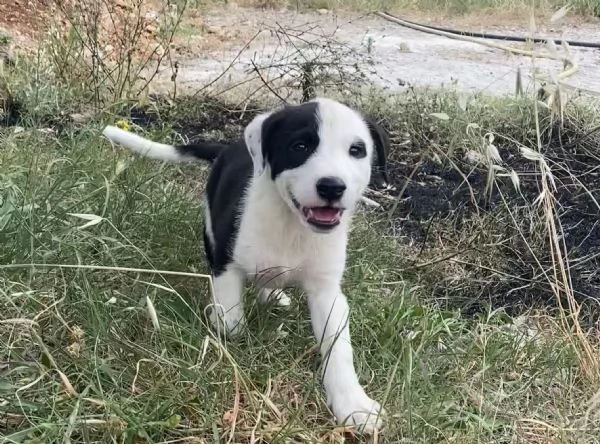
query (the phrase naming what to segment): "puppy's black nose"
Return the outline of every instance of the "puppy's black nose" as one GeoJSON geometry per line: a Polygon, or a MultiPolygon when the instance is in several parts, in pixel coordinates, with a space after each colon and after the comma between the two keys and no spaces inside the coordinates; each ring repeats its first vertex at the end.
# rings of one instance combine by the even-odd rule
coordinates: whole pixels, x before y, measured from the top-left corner
{"type": "Polygon", "coordinates": [[[331,201],[337,200],[341,198],[346,188],[346,186],[343,181],[339,178],[335,177],[325,177],[318,180],[316,184],[317,194],[322,198],[326,200],[331,201]]]}

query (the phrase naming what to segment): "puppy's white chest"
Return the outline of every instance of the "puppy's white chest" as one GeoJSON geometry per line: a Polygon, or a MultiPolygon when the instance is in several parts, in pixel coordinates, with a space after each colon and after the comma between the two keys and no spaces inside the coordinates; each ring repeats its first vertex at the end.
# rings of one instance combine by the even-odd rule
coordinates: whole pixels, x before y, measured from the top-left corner
{"type": "Polygon", "coordinates": [[[235,250],[235,260],[241,266],[251,279],[256,281],[257,285],[264,287],[278,288],[295,284],[301,279],[307,260],[307,247],[310,242],[303,242],[293,230],[286,232],[280,224],[275,223],[270,227],[253,224],[249,226],[242,226],[235,250]]]}
{"type": "Polygon", "coordinates": [[[316,233],[302,223],[299,216],[285,203],[269,179],[264,179],[251,184],[246,197],[244,210],[241,215],[238,234],[233,252],[234,260],[237,266],[243,269],[250,278],[256,280],[260,286],[270,288],[279,288],[302,283],[316,273],[331,273],[338,274],[343,267],[346,237],[344,233],[347,227],[341,227],[334,233],[325,235],[316,233]]]}

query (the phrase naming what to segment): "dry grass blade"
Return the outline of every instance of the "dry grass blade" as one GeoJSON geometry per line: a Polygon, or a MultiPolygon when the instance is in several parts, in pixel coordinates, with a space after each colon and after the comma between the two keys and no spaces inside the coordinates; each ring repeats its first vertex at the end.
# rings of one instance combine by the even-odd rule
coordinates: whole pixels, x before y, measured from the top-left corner
{"type": "MultiPolygon", "coordinates": [[[[596,352],[583,330],[579,321],[580,307],[574,296],[570,272],[569,262],[564,246],[564,235],[562,231],[556,209],[556,204],[553,192],[556,188],[552,178],[552,172],[547,163],[541,157],[539,163],[542,191],[541,195],[545,217],[545,221],[551,249],[552,275],[551,287],[555,293],[558,304],[562,307],[561,298],[565,295],[569,305],[567,310],[561,310],[561,316],[566,334],[574,330],[577,338],[576,348],[578,352],[583,347],[583,356],[581,356],[581,364],[583,373],[594,383],[600,380],[600,362],[596,352]]],[[[541,133],[539,121],[537,101],[534,105],[538,152],[542,151],[541,133]]]]}
{"type": "Polygon", "coordinates": [[[98,270],[124,272],[129,272],[167,275],[192,277],[206,279],[211,279],[210,275],[197,273],[162,270],[110,266],[89,265],[81,264],[51,264],[36,263],[32,264],[0,264],[0,269],[18,269],[41,268],[74,269],[98,270]]]}
{"type": "Polygon", "coordinates": [[[160,330],[160,325],[156,311],[156,310],[153,303],[151,299],[147,295],[146,300],[146,305],[149,317],[150,317],[152,323],[155,330],[158,331],[160,330]]]}

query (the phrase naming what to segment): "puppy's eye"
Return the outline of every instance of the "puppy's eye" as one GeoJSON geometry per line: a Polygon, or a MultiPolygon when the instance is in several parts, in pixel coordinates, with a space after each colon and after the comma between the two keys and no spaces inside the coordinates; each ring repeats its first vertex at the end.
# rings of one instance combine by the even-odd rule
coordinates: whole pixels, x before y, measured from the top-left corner
{"type": "Polygon", "coordinates": [[[366,149],[365,144],[361,142],[357,142],[352,145],[349,150],[349,155],[357,159],[366,157],[366,149]]]}
{"type": "Polygon", "coordinates": [[[301,142],[299,142],[292,145],[292,148],[294,151],[301,152],[303,153],[308,151],[308,147],[305,143],[301,142]]]}

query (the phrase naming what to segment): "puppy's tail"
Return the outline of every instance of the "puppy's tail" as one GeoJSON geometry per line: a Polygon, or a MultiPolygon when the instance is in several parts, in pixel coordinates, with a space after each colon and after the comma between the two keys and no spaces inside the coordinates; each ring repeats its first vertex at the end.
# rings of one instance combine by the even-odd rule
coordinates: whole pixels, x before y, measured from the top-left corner
{"type": "Polygon", "coordinates": [[[214,161],[217,157],[228,145],[213,143],[204,143],[176,146],[155,142],[114,126],[109,125],[103,131],[103,135],[113,143],[121,145],[133,151],[150,158],[174,162],[181,162],[200,159],[210,162],[214,161]]]}

